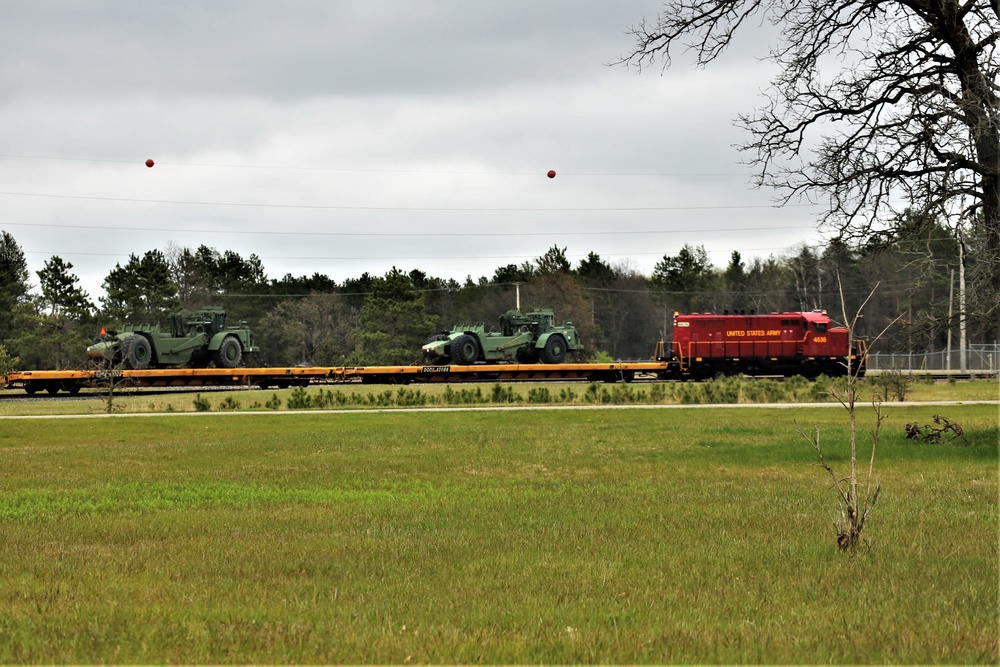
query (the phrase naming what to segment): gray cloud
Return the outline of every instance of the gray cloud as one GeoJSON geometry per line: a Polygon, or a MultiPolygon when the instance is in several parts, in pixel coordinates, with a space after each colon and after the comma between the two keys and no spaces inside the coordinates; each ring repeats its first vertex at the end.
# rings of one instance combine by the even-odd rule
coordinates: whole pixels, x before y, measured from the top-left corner
{"type": "Polygon", "coordinates": [[[0,174],[1,229],[11,232],[26,251],[32,272],[54,253],[72,262],[93,297],[113,264],[153,248],[206,245],[261,256],[270,277],[324,272],[338,280],[398,266],[458,279],[490,275],[497,266],[538,256],[555,243],[579,258],[592,251],[649,272],[660,255],[675,253],[683,243],[704,243],[721,266],[734,248],[763,255],[814,237],[811,208],[768,209],[771,193],[752,191],[733,145],[742,139],[730,119],[752,107],[771,70],[746,54],[762,52],[761,41],[744,42],[716,67],[698,72],[680,63],[664,75],[605,66],[630,47],[626,26],[656,14],[658,2],[549,1],[488,3],[453,0],[325,2],[88,2],[0,3],[0,122],[6,130],[0,174]],[[152,170],[141,165],[148,156],[158,162],[152,170]],[[551,167],[560,173],[553,181],[543,175],[551,167]],[[477,235],[503,229],[504,236],[477,235]]]}

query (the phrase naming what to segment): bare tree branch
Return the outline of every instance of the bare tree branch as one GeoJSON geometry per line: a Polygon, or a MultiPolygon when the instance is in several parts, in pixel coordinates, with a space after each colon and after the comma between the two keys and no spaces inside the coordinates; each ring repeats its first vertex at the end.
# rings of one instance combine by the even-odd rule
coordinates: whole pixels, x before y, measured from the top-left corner
{"type": "MultiPolygon", "coordinates": [[[[767,21],[781,28],[781,37],[768,56],[781,67],[760,109],[740,115],[738,121],[751,135],[741,147],[756,172],[756,185],[776,188],[781,203],[799,199],[828,203],[819,223],[847,238],[863,239],[892,227],[902,210],[935,211],[945,208],[959,211],[966,224],[982,224],[984,267],[1000,265],[1000,60],[997,56],[1000,30],[996,0],[728,0],[668,0],[652,26],[644,21],[630,31],[635,38],[634,48],[618,63],[639,68],[659,62],[666,70],[678,49],[693,54],[696,65],[705,67],[724,52],[744,26],[767,21]]],[[[986,269],[976,278],[995,291],[1000,289],[1000,271],[986,269]]]]}

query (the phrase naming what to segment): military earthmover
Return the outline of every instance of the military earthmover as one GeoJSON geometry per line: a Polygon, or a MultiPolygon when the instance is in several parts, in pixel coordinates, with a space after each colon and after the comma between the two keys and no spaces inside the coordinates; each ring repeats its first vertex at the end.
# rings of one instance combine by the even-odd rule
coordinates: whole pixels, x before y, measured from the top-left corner
{"type": "Polygon", "coordinates": [[[220,368],[234,368],[240,366],[246,355],[256,352],[250,330],[242,321],[238,327],[225,326],[226,312],[220,307],[207,307],[193,312],[182,310],[169,315],[169,331],[161,331],[160,324],[125,324],[120,332],[102,330],[87,349],[88,356],[101,365],[113,365],[136,369],[178,367],[207,367],[210,363],[220,368]]]}
{"type": "Polygon", "coordinates": [[[583,346],[577,331],[570,322],[557,327],[552,309],[540,309],[522,313],[516,310],[508,311],[499,317],[500,330],[486,331],[483,324],[459,324],[450,331],[433,335],[422,349],[425,361],[431,364],[451,363],[457,365],[469,365],[479,361],[492,361],[515,360],[519,363],[539,363],[557,364],[565,361],[568,352],[580,350],[583,346]]]}

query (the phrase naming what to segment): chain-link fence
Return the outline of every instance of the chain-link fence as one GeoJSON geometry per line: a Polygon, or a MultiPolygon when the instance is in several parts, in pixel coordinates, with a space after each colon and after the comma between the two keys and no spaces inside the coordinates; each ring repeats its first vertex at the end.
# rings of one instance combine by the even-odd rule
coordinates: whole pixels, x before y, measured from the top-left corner
{"type": "MultiPolygon", "coordinates": [[[[915,353],[886,353],[870,352],[868,359],[868,370],[888,370],[897,369],[909,371],[947,371],[958,372],[962,370],[961,351],[953,349],[950,353],[946,350],[915,353]]],[[[965,371],[972,373],[995,374],[1000,368],[1000,344],[986,345],[985,344],[970,345],[966,351],[965,371]]]]}

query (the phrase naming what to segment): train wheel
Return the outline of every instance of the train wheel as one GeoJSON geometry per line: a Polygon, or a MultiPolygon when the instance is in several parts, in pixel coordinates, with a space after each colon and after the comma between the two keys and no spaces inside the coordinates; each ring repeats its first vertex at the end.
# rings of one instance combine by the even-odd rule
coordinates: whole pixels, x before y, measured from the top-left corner
{"type": "Polygon", "coordinates": [[[554,335],[547,340],[544,348],[541,354],[541,358],[544,363],[553,364],[558,364],[563,362],[566,357],[566,346],[565,341],[562,336],[554,335]]]}

